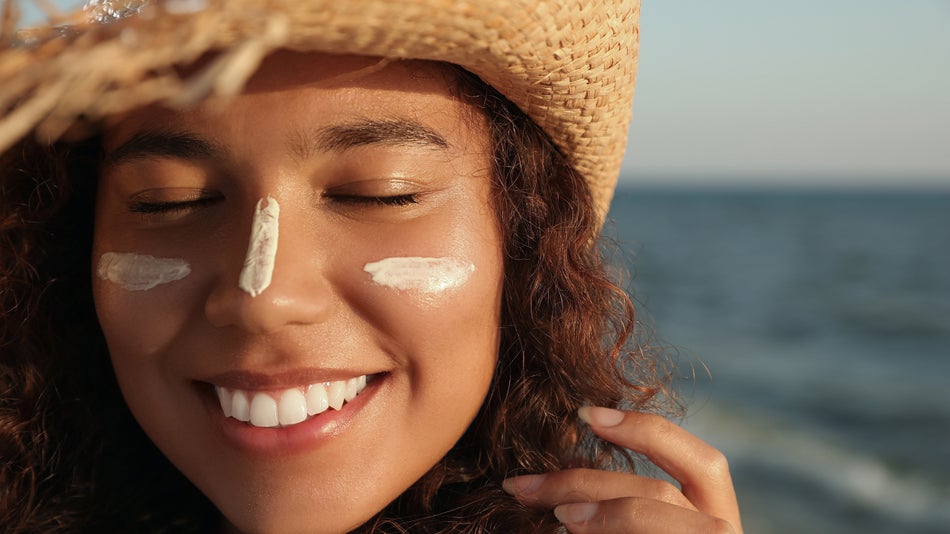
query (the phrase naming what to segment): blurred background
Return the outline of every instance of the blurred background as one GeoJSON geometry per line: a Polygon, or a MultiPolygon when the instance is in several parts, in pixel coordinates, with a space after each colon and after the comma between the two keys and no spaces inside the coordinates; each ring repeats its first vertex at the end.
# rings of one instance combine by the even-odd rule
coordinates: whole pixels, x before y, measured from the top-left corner
{"type": "Polygon", "coordinates": [[[822,533],[950,533],[950,231],[950,1],[804,0],[793,2],[674,0],[643,0],[640,70],[628,151],[607,234],[620,242],[641,314],[678,361],[681,394],[689,409],[683,424],[725,452],[730,459],[747,532],[763,534],[822,533]]]}
{"type": "MultiPolygon", "coordinates": [[[[729,455],[748,533],[950,533],[950,253],[950,0],[800,0],[793,2],[750,0],[643,0],[639,80],[629,147],[606,233],[620,243],[640,313],[678,361],[681,393],[689,407],[683,424],[729,455]]],[[[40,20],[35,10],[27,10],[25,20],[40,20]]],[[[81,2],[61,0],[54,3],[68,8],[81,2]]]]}

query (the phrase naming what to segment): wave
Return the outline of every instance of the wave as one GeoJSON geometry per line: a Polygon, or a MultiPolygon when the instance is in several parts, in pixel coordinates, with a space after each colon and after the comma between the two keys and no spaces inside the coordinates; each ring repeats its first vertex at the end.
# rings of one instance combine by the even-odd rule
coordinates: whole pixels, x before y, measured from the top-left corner
{"type": "MultiPolygon", "coordinates": [[[[947,529],[950,525],[950,480],[942,479],[917,471],[904,471],[880,458],[792,424],[778,422],[766,415],[753,410],[709,402],[689,416],[683,426],[727,453],[741,498],[742,483],[741,472],[767,469],[773,477],[825,490],[809,497],[818,500],[832,495],[841,501],[839,508],[850,510],[850,514],[885,516],[893,523],[922,528],[947,529]]],[[[761,493],[764,488],[747,488],[761,493]]]]}

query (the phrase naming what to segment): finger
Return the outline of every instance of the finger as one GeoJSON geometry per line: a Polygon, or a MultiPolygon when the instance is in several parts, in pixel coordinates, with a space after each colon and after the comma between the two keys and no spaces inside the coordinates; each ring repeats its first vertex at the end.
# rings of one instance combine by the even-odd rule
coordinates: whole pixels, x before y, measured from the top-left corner
{"type": "Polygon", "coordinates": [[[677,487],[668,482],[626,473],[577,468],[537,475],[528,475],[509,478],[503,482],[503,488],[526,505],[550,508],[565,503],[603,501],[623,497],[635,496],[664,502],[696,511],[696,509],[677,487]]]}
{"type": "Polygon", "coordinates": [[[579,409],[579,417],[588,423],[598,436],[613,443],[643,454],[681,484],[683,493],[699,510],[711,515],[723,518],[739,528],[740,520],[738,505],[727,461],[722,453],[682,428],[657,415],[622,411],[598,407],[587,407],[579,409]]]}
{"type": "Polygon", "coordinates": [[[681,534],[687,532],[693,534],[736,534],[736,529],[728,522],[722,519],[662,502],[641,498],[631,497],[598,502],[564,504],[554,508],[554,515],[572,534],[681,534]]]}

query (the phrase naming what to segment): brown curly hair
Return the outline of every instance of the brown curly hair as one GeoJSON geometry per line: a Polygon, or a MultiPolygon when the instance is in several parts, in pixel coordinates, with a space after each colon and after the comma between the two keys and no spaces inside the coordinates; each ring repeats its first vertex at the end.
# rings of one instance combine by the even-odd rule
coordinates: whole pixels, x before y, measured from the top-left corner
{"type": "MultiPolygon", "coordinates": [[[[494,161],[493,205],[504,236],[505,272],[500,355],[490,392],[474,422],[452,450],[419,481],[359,530],[369,532],[553,532],[558,525],[550,511],[527,509],[501,490],[502,479],[513,475],[545,472],[577,466],[633,469],[629,454],[595,437],[576,415],[578,406],[594,405],[651,410],[670,400],[662,359],[645,345],[631,342],[635,325],[633,305],[623,289],[610,280],[598,238],[599,223],[585,179],[571,168],[540,127],[493,89],[458,67],[449,66],[460,98],[475,104],[488,118],[494,161]]],[[[138,427],[121,398],[93,309],[90,266],[93,203],[100,147],[96,138],[78,143],[47,146],[26,139],[0,157],[0,379],[0,522],[9,532],[88,531],[203,532],[217,527],[220,514],[159,452],[138,427]]]]}

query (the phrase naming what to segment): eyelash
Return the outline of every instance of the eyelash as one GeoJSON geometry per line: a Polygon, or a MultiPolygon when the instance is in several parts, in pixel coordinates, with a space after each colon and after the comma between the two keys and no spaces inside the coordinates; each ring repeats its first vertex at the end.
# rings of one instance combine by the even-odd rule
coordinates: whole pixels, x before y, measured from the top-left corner
{"type": "Polygon", "coordinates": [[[334,201],[361,205],[394,206],[396,207],[409,205],[418,203],[417,194],[403,194],[405,195],[383,196],[370,196],[348,195],[334,195],[331,197],[334,201]]]}
{"type": "Polygon", "coordinates": [[[135,201],[129,204],[129,212],[136,213],[147,215],[166,214],[174,214],[181,213],[208,206],[221,200],[221,197],[211,196],[213,197],[204,197],[192,200],[164,202],[135,201]]]}

